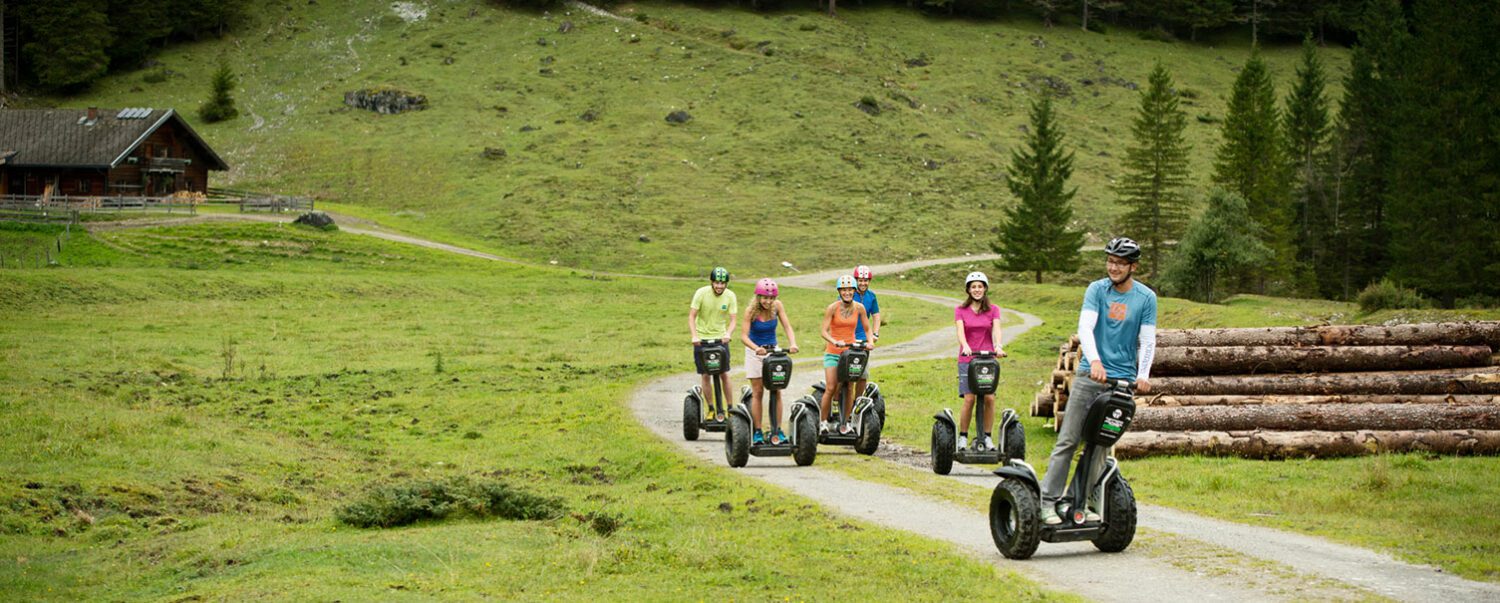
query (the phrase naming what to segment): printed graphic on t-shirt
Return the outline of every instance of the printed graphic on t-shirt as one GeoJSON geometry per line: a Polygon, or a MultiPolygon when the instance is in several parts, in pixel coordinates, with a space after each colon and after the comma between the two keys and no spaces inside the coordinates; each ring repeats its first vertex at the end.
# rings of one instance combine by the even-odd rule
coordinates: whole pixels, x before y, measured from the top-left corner
{"type": "Polygon", "coordinates": [[[1125,320],[1128,311],[1128,307],[1126,304],[1117,302],[1111,302],[1109,309],[1108,318],[1115,321],[1121,321],[1125,320]]]}

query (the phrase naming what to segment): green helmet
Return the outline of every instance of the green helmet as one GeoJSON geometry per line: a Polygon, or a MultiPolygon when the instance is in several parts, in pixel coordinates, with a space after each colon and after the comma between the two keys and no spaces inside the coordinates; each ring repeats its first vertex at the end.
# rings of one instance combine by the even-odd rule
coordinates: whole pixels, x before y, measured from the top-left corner
{"type": "Polygon", "coordinates": [[[723,267],[714,267],[710,274],[710,278],[711,282],[723,282],[727,283],[730,279],[729,271],[723,267]]]}

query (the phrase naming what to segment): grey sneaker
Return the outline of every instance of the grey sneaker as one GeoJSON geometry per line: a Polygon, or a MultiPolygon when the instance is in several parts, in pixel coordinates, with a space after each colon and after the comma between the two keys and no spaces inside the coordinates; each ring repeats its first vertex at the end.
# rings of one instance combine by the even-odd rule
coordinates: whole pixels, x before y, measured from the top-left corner
{"type": "Polygon", "coordinates": [[[1101,516],[1098,511],[1099,507],[1099,500],[1095,497],[1090,497],[1086,503],[1085,512],[1085,521],[1090,522],[1094,522],[1101,521],[1101,516]]]}
{"type": "Polygon", "coordinates": [[[996,449],[993,439],[989,436],[985,436],[983,440],[983,449],[987,451],[992,451],[996,449]]]}
{"type": "Polygon", "coordinates": [[[1058,525],[1061,523],[1061,519],[1056,512],[1052,505],[1048,505],[1044,504],[1040,511],[1040,517],[1043,523],[1047,525],[1058,525]]]}
{"type": "Polygon", "coordinates": [[[956,445],[956,450],[962,450],[966,448],[968,444],[968,440],[966,436],[960,435],[957,440],[956,445]]]}

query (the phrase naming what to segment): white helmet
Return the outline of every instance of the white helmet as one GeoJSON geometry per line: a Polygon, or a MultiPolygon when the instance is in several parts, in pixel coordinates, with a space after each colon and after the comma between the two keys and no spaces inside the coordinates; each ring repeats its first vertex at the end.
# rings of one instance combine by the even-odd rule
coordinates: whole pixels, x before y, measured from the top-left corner
{"type": "Polygon", "coordinates": [[[850,288],[856,288],[857,286],[854,277],[850,275],[842,275],[837,279],[836,286],[837,289],[850,288]]]}
{"type": "Polygon", "coordinates": [[[968,274],[965,280],[965,287],[976,281],[984,283],[987,289],[990,284],[986,276],[983,272],[975,271],[968,274]]]}

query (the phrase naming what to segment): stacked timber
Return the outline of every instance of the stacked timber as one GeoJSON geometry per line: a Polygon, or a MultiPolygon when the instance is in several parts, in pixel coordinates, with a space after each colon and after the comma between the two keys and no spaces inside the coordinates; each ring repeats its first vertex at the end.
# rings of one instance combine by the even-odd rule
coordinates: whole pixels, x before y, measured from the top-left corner
{"type": "MultiPolygon", "coordinates": [[[[1500,454],[1500,322],[1463,322],[1381,326],[1336,326],[1158,331],[1150,394],[1137,396],[1138,411],[1132,429],[1117,445],[1114,453],[1123,458],[1162,454],[1208,454],[1266,458],[1340,456],[1400,451],[1423,451],[1448,454],[1500,454]]],[[[1031,405],[1032,416],[1055,417],[1054,426],[1061,425],[1072,383],[1077,377],[1079,351],[1076,336],[1060,346],[1058,363],[1031,405]]]]}

